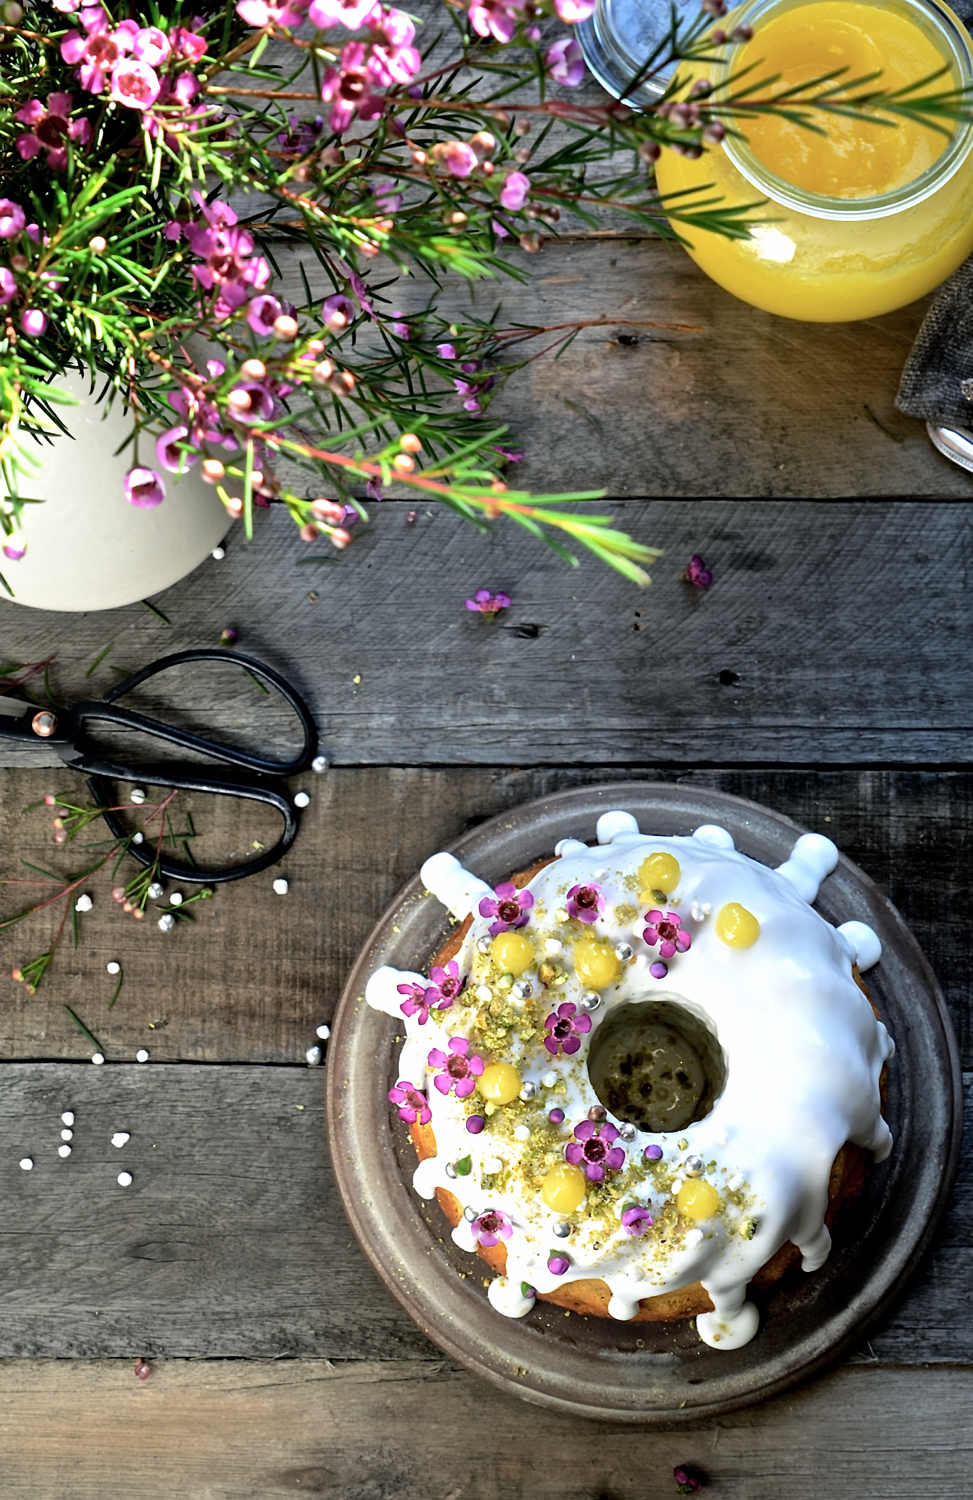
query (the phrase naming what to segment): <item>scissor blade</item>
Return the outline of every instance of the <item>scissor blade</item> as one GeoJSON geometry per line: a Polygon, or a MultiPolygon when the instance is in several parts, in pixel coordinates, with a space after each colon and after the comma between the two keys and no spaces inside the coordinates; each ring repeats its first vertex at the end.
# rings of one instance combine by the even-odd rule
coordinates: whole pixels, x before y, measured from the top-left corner
{"type": "Polygon", "coordinates": [[[0,697],[0,715],[7,717],[20,718],[26,715],[33,706],[9,697],[0,697]]]}

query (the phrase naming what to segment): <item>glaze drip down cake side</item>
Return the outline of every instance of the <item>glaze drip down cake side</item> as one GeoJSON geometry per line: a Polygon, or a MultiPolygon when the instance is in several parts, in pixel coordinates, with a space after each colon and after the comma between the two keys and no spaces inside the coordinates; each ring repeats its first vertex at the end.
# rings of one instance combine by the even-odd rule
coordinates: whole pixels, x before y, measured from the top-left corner
{"type": "Polygon", "coordinates": [[[413,1184],[423,1198],[439,1197],[460,1247],[480,1253],[497,1272],[488,1296],[499,1313],[524,1316],[540,1297],[575,1310],[625,1320],[695,1318],[702,1339],[719,1350],[739,1347],[755,1334],[759,1317],[746,1288],[774,1282],[793,1261],[814,1272],[830,1254],[829,1222],[839,1202],[860,1190],[869,1152],[882,1161],[893,1141],[881,1113],[883,1068],[895,1049],[859,978],[882,953],[875,932],[857,920],[833,927],[809,905],[838,856],[833,842],[815,834],[800,837],[785,864],[775,871],[737,852],[727,831],[707,824],[689,837],[644,836],[631,814],[617,810],[598,818],[596,847],[564,839],[547,862],[492,888],[444,853],[422,866],[423,882],[461,924],[424,974],[382,967],[369,979],[365,999],[406,1028],[396,1083],[388,1096],[410,1128],[420,1159],[413,1184]]]}

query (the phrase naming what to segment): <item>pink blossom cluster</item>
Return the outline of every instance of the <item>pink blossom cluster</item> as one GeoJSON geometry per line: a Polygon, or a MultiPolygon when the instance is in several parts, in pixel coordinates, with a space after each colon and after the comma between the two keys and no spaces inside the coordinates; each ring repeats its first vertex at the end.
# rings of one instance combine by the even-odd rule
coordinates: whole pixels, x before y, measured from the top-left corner
{"type": "MultiPolygon", "coordinates": [[[[28,223],[25,212],[20,204],[6,197],[0,197],[0,240],[18,240],[22,235],[35,244],[41,241],[40,227],[35,223],[28,223]]],[[[38,337],[45,332],[48,320],[45,312],[36,308],[25,308],[20,317],[20,327],[22,332],[30,337],[38,337]]],[[[13,270],[5,266],[0,266],[0,307],[6,307],[16,298],[19,289],[13,270]]],[[[28,262],[26,255],[16,253],[11,258],[11,264],[17,269],[26,269],[28,262]]],[[[57,290],[61,284],[48,277],[44,278],[52,290],[57,290]]],[[[13,557],[8,550],[6,556],[13,557]]]]}
{"type": "Polygon", "coordinates": [[[29,101],[16,111],[15,119],[29,129],[15,139],[15,147],[22,160],[30,160],[43,151],[46,155],[47,166],[52,170],[65,171],[68,157],[67,142],[71,141],[82,146],[90,145],[92,133],[89,121],[84,118],[72,120],[73,98],[71,93],[55,92],[49,95],[46,105],[36,98],[29,101]]]}
{"type": "MultiPolygon", "coordinates": [[[[166,32],[155,26],[140,27],[136,20],[124,20],[115,27],[100,4],[79,7],[77,0],[55,0],[58,9],[70,13],[77,11],[82,30],[70,29],[60,43],[61,58],[77,68],[76,75],[83,90],[97,95],[109,90],[111,98],[120,105],[146,113],[158,105],[176,104],[186,107],[199,91],[199,82],[191,68],[206,54],[206,38],[179,25],[166,32]]],[[[162,127],[158,117],[153,117],[155,131],[162,127]]]]}
{"type": "Polygon", "coordinates": [[[410,17],[395,9],[366,4],[366,0],[352,6],[342,5],[339,0],[313,0],[309,18],[321,29],[340,23],[355,29],[366,24],[370,33],[368,40],[351,41],[342,48],[337,65],[327,69],[322,80],[321,99],[330,105],[329,126],[335,132],[345,131],[356,116],[364,121],[377,118],[383,110],[383,99],[378,90],[397,84],[408,86],[421,67],[421,57],[414,45],[415,27],[410,17]]]}
{"type": "Polygon", "coordinates": [[[202,219],[185,223],[175,220],[168,222],[164,231],[167,239],[174,242],[184,237],[200,262],[192,267],[192,273],[202,291],[217,294],[211,311],[216,318],[228,318],[248,303],[248,320],[255,331],[263,331],[272,311],[271,326],[282,310],[275,299],[262,299],[254,306],[254,294],[264,290],[271,278],[270,266],[265,258],[254,253],[254,243],[251,235],[237,225],[237,215],[230,206],[217,200],[210,204],[198,190],[195,195],[202,219]]]}

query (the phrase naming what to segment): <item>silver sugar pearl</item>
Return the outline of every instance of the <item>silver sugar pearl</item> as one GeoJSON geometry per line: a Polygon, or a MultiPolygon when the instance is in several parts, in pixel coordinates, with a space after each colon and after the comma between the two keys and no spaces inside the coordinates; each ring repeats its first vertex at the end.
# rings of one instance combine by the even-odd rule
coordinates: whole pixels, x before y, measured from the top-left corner
{"type": "Polygon", "coordinates": [[[607,1117],[607,1111],[605,1107],[601,1105],[592,1105],[587,1112],[587,1117],[590,1121],[595,1122],[604,1121],[607,1117]]]}
{"type": "Polygon", "coordinates": [[[176,926],[176,918],[172,915],[166,912],[158,921],[158,926],[162,932],[169,932],[176,926]]]}
{"type": "Polygon", "coordinates": [[[553,1225],[553,1234],[559,1238],[568,1238],[572,1232],[572,1225],[566,1222],[561,1222],[553,1225]]]}
{"type": "Polygon", "coordinates": [[[614,946],[614,955],[622,962],[629,962],[633,956],[634,951],[631,945],[625,941],[621,941],[614,946]]]}
{"type": "Polygon", "coordinates": [[[533,986],[529,980],[520,980],[512,986],[511,993],[512,997],[517,1000],[525,1000],[531,997],[533,990],[533,986]]]}
{"type": "Polygon", "coordinates": [[[476,945],[479,952],[485,954],[490,952],[492,943],[492,939],[487,936],[481,936],[477,941],[476,945]]]}
{"type": "Polygon", "coordinates": [[[311,767],[312,771],[317,774],[321,774],[327,771],[329,767],[329,761],[327,756],[323,755],[318,755],[312,760],[311,767]]]}
{"type": "Polygon", "coordinates": [[[619,1127],[619,1135],[622,1140],[629,1143],[635,1140],[637,1135],[637,1129],[631,1122],[623,1122],[619,1127]]]}
{"type": "Polygon", "coordinates": [[[477,1210],[468,1205],[464,1210],[463,1216],[466,1221],[472,1223],[478,1216],[477,1210]]]}
{"type": "Polygon", "coordinates": [[[590,1012],[599,1008],[602,1002],[601,995],[596,991],[590,990],[583,993],[580,998],[580,1005],[583,1010],[590,1012]]]}
{"type": "Polygon", "coordinates": [[[306,1059],[309,1066],[315,1066],[320,1064],[322,1055],[321,1047],[313,1046],[306,1051],[306,1059]]]}
{"type": "Polygon", "coordinates": [[[449,1162],[446,1165],[445,1170],[446,1176],[451,1179],[455,1179],[458,1175],[455,1163],[449,1162]]]}
{"type": "Polygon", "coordinates": [[[691,1155],[686,1159],[683,1169],[686,1176],[694,1178],[702,1176],[705,1169],[705,1164],[701,1156],[695,1155],[691,1155]]]}
{"type": "Polygon", "coordinates": [[[157,882],[152,882],[148,888],[147,893],[148,898],[152,900],[158,900],[163,894],[163,886],[157,882]]]}
{"type": "Polygon", "coordinates": [[[529,1101],[535,1097],[537,1092],[537,1088],[535,1083],[529,1080],[524,1082],[520,1091],[519,1097],[521,1101],[525,1102],[529,1101]]]}

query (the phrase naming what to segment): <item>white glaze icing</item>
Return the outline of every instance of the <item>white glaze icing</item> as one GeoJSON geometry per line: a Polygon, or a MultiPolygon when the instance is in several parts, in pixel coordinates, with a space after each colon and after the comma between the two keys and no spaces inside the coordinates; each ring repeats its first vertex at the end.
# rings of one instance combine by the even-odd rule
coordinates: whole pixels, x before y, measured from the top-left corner
{"type": "MultiPolygon", "coordinates": [[[[630,813],[602,814],[596,847],[562,840],[558,858],[528,882],[535,902],[522,933],[535,946],[535,960],[526,973],[534,994],[514,1006],[497,969],[477,945],[491,923],[476,910],[492,889],[444,853],[421,867],[426,886],[459,918],[475,915],[456,959],[467,987],[448,1010],[432,1010],[426,1022],[402,1015],[398,984],[428,984],[421,975],[383,967],[369,980],[365,999],[405,1028],[398,1075],[426,1092],[438,1152],[415,1169],[415,1190],[426,1199],[445,1187],[470,1214],[498,1208],[511,1217],[506,1276],[491,1282],[490,1303],[508,1316],[522,1316],[534,1305],[521,1285],[545,1292],[586,1277],[599,1277],[609,1286],[611,1317],[631,1319],[642,1299],[701,1280],[716,1309],[696,1319],[700,1336],[718,1350],[739,1347],[757,1331],[757,1313],[744,1296],[752,1275],[789,1239],[799,1247],[806,1272],[821,1267],[831,1248],[824,1217],[831,1165],[846,1140],[887,1156],[892,1137],[880,1113],[879,1078],[894,1045],[851,975],[854,961],[867,968],[881,956],[879,938],[860,921],[833,928],[808,905],[838,855],[830,839],[805,834],[776,872],[738,853],[728,832],[707,824],[689,838],[642,836],[630,813]],[[626,1146],[625,1166],[588,1188],[583,1204],[570,1215],[549,1210],[538,1192],[545,1170],[564,1159],[564,1148],[596,1099],[585,1068],[590,1044],[617,1005],[666,998],[707,1023],[724,1053],[727,1082],[710,1113],[677,1135],[640,1134],[626,1146]],[[605,989],[577,1054],[553,1058],[543,1046],[545,1017],[564,1001],[578,1002],[585,988],[573,971],[572,952],[578,938],[629,943],[634,955],[605,989]],[[471,1055],[513,1063],[536,1093],[489,1112],[477,1091],[464,1101],[437,1091],[427,1053],[465,1037],[471,1055]],[[680,880],[664,905],[679,914],[693,946],[670,959],[668,975],[654,980],[647,967],[660,953],[645,943],[637,871],[646,856],[661,851],[679,860],[680,880]],[[674,1199],[695,1154],[720,1198],[714,1217],[696,1222],[680,1214],[674,1199]],[[757,941],[747,949],[729,948],[720,939],[713,914],[730,901],[743,905],[761,923],[757,941]],[[586,928],[565,918],[566,893],[572,885],[600,886],[606,907],[586,928]],[[632,1201],[646,1207],[656,1220],[647,1235],[628,1236],[620,1223],[621,1208],[632,1201]],[[566,975],[560,987],[544,988],[537,966],[553,962],[566,975]],[[482,1133],[469,1134],[465,1123],[472,1112],[487,1118],[482,1133]],[[551,1254],[568,1256],[564,1275],[547,1269],[551,1254]],[[647,1163],[642,1151],[652,1142],[663,1150],[659,1162],[647,1163]],[[548,1122],[552,1106],[565,1111],[563,1125],[548,1122]],[[553,1233],[562,1220],[572,1225],[569,1237],[553,1233]]],[[[469,1218],[462,1218],[452,1237],[464,1250],[477,1248],[469,1218]]]]}

